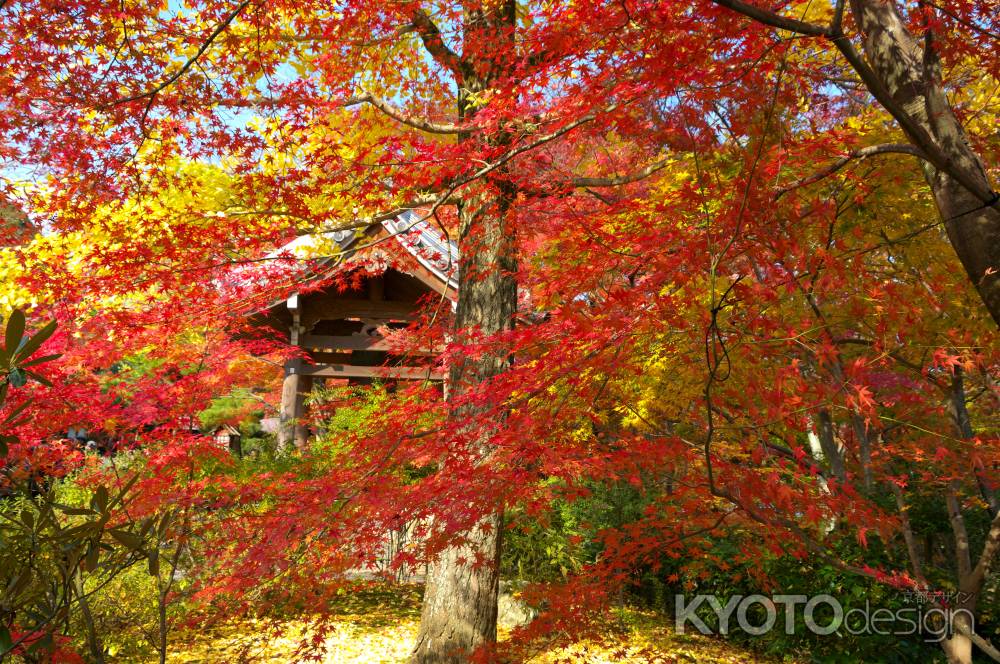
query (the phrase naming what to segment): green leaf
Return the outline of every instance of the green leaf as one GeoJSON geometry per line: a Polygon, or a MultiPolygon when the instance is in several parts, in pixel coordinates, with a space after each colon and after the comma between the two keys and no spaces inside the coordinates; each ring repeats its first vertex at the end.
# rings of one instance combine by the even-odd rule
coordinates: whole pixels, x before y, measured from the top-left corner
{"type": "Polygon", "coordinates": [[[6,416],[3,422],[4,425],[11,425],[16,418],[23,412],[30,403],[30,400],[27,400],[18,406],[10,413],[6,416]]]}
{"type": "Polygon", "coordinates": [[[96,514],[95,510],[86,508],[77,508],[60,504],[55,504],[55,507],[65,514],[72,516],[92,516],[96,514]]]}
{"type": "Polygon", "coordinates": [[[160,540],[163,540],[168,529],[173,519],[173,515],[171,511],[164,513],[157,528],[157,535],[160,540]]]}
{"type": "Polygon", "coordinates": [[[108,531],[111,536],[125,546],[131,550],[136,551],[140,549],[143,541],[141,537],[130,532],[118,529],[113,529],[108,531]]]}
{"type": "Polygon", "coordinates": [[[63,354],[55,353],[57,354],[52,354],[38,357],[22,363],[20,365],[22,368],[26,368],[54,360],[60,358],[63,354]]]}
{"type": "Polygon", "coordinates": [[[32,573],[30,568],[25,568],[15,577],[10,580],[6,592],[7,597],[15,597],[28,586],[32,579],[32,573]]]}
{"type": "Polygon", "coordinates": [[[4,654],[13,649],[13,641],[9,631],[6,626],[0,624],[0,654],[4,654]]]}
{"type": "Polygon", "coordinates": [[[57,321],[53,320],[48,323],[23,344],[18,350],[15,357],[21,359],[27,359],[53,334],[57,327],[57,321]]]}
{"type": "Polygon", "coordinates": [[[52,387],[53,383],[43,376],[33,371],[25,370],[26,376],[31,378],[36,381],[46,386],[52,387]]]}
{"type": "Polygon", "coordinates": [[[97,522],[88,522],[62,530],[59,537],[63,540],[71,540],[78,537],[81,538],[90,536],[95,529],[100,531],[100,528],[95,528],[97,522]]]}
{"type": "Polygon", "coordinates": [[[51,633],[47,632],[30,646],[26,651],[30,654],[37,652],[43,649],[48,650],[52,650],[53,646],[53,637],[51,633]]]}
{"type": "Polygon", "coordinates": [[[8,353],[12,355],[19,347],[23,338],[25,329],[25,317],[23,311],[16,309],[10,313],[8,320],[5,335],[5,346],[8,353]]]}
{"type": "Polygon", "coordinates": [[[111,503],[112,508],[123,502],[128,492],[137,481],[139,478],[138,472],[129,478],[122,486],[120,490],[111,503]]]}
{"type": "Polygon", "coordinates": [[[0,654],[5,654],[11,651],[14,646],[10,633],[6,626],[0,624],[0,654]]]}
{"type": "Polygon", "coordinates": [[[100,513],[105,513],[108,505],[108,492],[107,488],[103,486],[98,486],[94,493],[91,500],[91,508],[100,513]]]}
{"type": "Polygon", "coordinates": [[[100,548],[93,542],[91,542],[86,555],[84,563],[87,570],[90,571],[97,569],[99,558],[100,548]]]}

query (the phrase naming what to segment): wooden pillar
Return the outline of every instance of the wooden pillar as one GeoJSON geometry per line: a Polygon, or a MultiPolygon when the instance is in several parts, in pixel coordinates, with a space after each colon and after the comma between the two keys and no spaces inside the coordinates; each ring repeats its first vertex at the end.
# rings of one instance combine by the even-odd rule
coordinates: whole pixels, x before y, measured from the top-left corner
{"type": "Polygon", "coordinates": [[[295,406],[296,418],[294,426],[294,442],[297,448],[301,451],[307,447],[309,438],[309,429],[302,420],[305,413],[304,397],[312,391],[313,380],[312,376],[302,376],[300,375],[297,382],[297,389],[295,397],[295,406]]]}
{"type": "Polygon", "coordinates": [[[299,384],[301,377],[299,373],[301,365],[301,360],[291,360],[285,363],[279,416],[278,449],[282,451],[286,450],[289,444],[294,441],[298,444],[295,434],[297,429],[296,422],[301,414],[301,403],[299,397],[299,384]]]}
{"type": "MultiPolygon", "coordinates": [[[[293,359],[285,363],[279,418],[278,449],[284,451],[291,442],[300,450],[304,449],[308,442],[308,429],[302,421],[305,395],[312,389],[312,376],[301,376],[302,359],[293,359]]],[[[302,312],[298,293],[292,293],[286,303],[292,319],[289,331],[289,343],[293,346],[299,346],[302,329],[302,312]]]]}
{"type": "Polygon", "coordinates": [[[301,375],[301,360],[296,359],[286,363],[282,391],[279,419],[278,446],[279,450],[285,450],[291,442],[300,450],[304,449],[308,444],[309,430],[302,421],[305,411],[304,403],[305,397],[312,389],[313,381],[312,377],[301,375]]]}

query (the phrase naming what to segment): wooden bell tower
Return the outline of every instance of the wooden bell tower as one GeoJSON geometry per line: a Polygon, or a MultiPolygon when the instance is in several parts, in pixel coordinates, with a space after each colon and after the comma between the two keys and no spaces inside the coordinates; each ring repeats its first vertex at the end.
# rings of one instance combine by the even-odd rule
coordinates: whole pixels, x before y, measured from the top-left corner
{"type": "MultiPolygon", "coordinates": [[[[361,236],[369,245],[371,239],[396,240],[405,247],[404,260],[394,262],[381,273],[366,277],[348,291],[334,288],[297,292],[255,316],[256,323],[268,326],[287,338],[288,344],[301,348],[306,359],[294,359],[285,364],[280,408],[278,438],[279,449],[294,444],[301,449],[308,443],[309,432],[302,422],[305,396],[312,390],[315,381],[344,379],[354,384],[365,384],[377,379],[443,381],[445,372],[415,365],[412,355],[433,356],[441,349],[421,349],[407,357],[395,355],[383,332],[405,327],[415,320],[421,302],[430,297],[441,298],[449,308],[455,297],[455,283],[451,275],[456,264],[454,247],[426,225],[405,215],[374,227],[361,236]]],[[[360,236],[353,235],[336,239],[342,252],[334,262],[345,270],[360,236]]]]}

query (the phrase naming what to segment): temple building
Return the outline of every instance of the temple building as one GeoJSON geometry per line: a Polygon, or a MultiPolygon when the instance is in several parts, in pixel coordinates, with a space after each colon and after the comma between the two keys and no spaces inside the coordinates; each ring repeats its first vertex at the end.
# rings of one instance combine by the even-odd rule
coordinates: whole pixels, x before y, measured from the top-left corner
{"type": "MultiPolygon", "coordinates": [[[[426,297],[439,297],[452,307],[456,295],[457,247],[412,210],[359,231],[340,231],[300,237],[273,254],[307,258],[329,255],[312,263],[312,271],[302,279],[303,288],[255,315],[252,322],[272,328],[291,345],[301,348],[303,357],[285,363],[277,437],[279,448],[306,445],[310,433],[302,421],[305,395],[310,392],[316,380],[345,379],[354,384],[365,384],[375,379],[398,380],[443,380],[443,372],[407,363],[414,360],[394,354],[383,332],[405,327],[413,321],[426,297]],[[309,287],[338,270],[350,270],[352,266],[365,268],[365,277],[352,281],[349,289],[309,287]],[[406,251],[386,251],[388,242],[403,246],[406,251]]],[[[436,349],[420,349],[412,355],[435,356],[436,349]]]]}

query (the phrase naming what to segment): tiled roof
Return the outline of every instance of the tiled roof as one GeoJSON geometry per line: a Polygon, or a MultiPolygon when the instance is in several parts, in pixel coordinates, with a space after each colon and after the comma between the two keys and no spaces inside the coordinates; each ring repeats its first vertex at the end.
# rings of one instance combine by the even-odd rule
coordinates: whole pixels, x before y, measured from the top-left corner
{"type": "MultiPolygon", "coordinates": [[[[432,226],[418,211],[408,210],[394,218],[381,222],[382,227],[426,269],[451,290],[457,289],[458,245],[444,236],[442,232],[432,226]]],[[[338,262],[347,260],[375,234],[377,225],[364,230],[340,230],[300,236],[270,254],[274,258],[288,254],[300,258],[326,258],[338,262]],[[338,247],[337,255],[324,256],[333,250],[333,243],[338,247]]]]}

